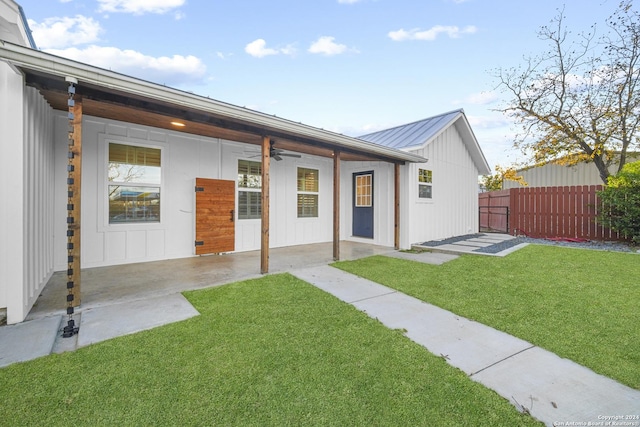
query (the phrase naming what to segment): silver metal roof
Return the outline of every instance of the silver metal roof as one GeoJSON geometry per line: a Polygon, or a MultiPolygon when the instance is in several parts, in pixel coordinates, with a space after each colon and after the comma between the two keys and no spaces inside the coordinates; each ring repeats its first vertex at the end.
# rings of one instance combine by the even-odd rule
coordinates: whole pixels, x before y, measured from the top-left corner
{"type": "Polygon", "coordinates": [[[400,149],[404,149],[422,146],[450,125],[464,110],[460,109],[435,116],[411,123],[365,135],[357,138],[391,148],[400,149]]]}
{"type": "Polygon", "coordinates": [[[459,109],[411,123],[372,133],[357,138],[393,149],[408,151],[423,148],[449,127],[455,126],[461,137],[480,174],[485,175],[490,173],[490,168],[466,117],[463,109],[459,109]]]}

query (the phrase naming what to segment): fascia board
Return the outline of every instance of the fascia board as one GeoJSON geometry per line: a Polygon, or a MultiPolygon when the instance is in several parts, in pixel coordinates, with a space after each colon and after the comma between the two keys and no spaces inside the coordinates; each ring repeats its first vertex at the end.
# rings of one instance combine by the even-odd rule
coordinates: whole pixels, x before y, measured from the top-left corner
{"type": "Polygon", "coordinates": [[[23,47],[0,40],[0,57],[22,67],[63,77],[74,77],[79,81],[134,94],[235,119],[263,127],[271,128],[337,145],[371,154],[375,154],[399,161],[416,162],[426,161],[422,157],[381,146],[354,138],[251,110],[175,89],[99,68],[43,52],[23,47]]]}

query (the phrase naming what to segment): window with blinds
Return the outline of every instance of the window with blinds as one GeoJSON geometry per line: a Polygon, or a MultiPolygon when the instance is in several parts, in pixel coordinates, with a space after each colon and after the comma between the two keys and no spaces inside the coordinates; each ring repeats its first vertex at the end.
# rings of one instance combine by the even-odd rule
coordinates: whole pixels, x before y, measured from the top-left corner
{"type": "Polygon", "coordinates": [[[261,219],[261,199],[262,177],[262,166],[260,162],[256,162],[244,160],[238,160],[238,219],[261,219]]]}
{"type": "Polygon", "coordinates": [[[162,149],[136,146],[115,143],[109,143],[107,182],[109,210],[108,216],[110,224],[153,222],[160,222],[161,164],[162,149]]]}
{"type": "Polygon", "coordinates": [[[318,170],[306,168],[298,168],[297,185],[297,213],[299,218],[308,217],[318,217],[318,205],[319,177],[318,170]]]}

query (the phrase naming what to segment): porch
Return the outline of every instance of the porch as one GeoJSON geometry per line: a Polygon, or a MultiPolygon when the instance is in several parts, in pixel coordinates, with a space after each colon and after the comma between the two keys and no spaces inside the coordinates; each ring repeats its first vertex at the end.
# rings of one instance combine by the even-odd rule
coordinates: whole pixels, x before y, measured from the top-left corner
{"type": "MultiPolygon", "coordinates": [[[[134,301],[140,301],[197,289],[220,285],[246,279],[260,277],[261,251],[246,252],[220,255],[215,255],[83,269],[82,305],[77,312],[81,313],[89,309],[134,301]]],[[[333,262],[333,242],[303,245],[269,249],[270,273],[280,273],[300,268],[323,265],[333,262]]],[[[56,272],[48,282],[25,320],[28,321],[56,315],[66,315],[67,276],[65,272],[56,272]]],[[[394,252],[394,248],[347,241],[341,241],[340,246],[341,260],[351,260],[379,254],[394,252]]]]}

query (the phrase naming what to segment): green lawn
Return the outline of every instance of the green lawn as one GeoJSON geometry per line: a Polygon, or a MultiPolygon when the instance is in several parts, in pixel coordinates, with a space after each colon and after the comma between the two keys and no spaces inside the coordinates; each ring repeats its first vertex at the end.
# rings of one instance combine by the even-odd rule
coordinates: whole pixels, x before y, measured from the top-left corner
{"type": "Polygon", "coordinates": [[[608,252],[538,245],[530,245],[503,258],[468,255],[438,266],[379,256],[351,262],[336,263],[337,267],[409,294],[422,300],[516,336],[581,364],[636,389],[640,389],[640,256],[633,253],[608,252]]]}
{"type": "Polygon", "coordinates": [[[11,426],[105,425],[132,426],[150,425],[293,426],[507,426],[539,425],[533,419],[520,413],[507,401],[408,339],[399,331],[391,330],[348,305],[287,273],[185,294],[202,315],[185,321],[93,345],[73,352],[50,356],[0,369],[0,424],[11,426]]]}

